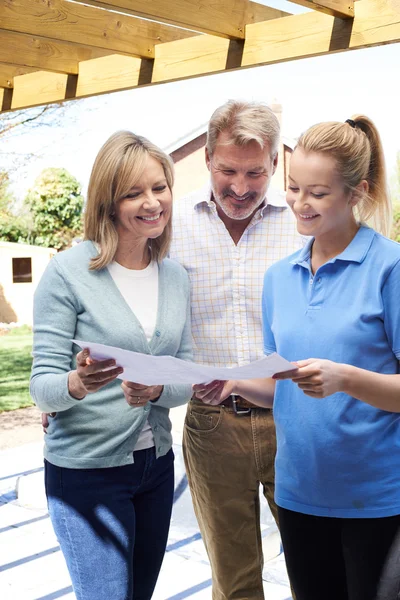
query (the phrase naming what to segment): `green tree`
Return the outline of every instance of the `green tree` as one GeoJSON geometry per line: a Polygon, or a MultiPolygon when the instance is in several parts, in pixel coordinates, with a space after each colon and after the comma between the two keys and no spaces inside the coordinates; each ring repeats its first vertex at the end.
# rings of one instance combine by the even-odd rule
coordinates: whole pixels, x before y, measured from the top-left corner
{"type": "Polygon", "coordinates": [[[391,237],[398,242],[400,242],[400,152],[398,152],[397,157],[395,172],[392,182],[391,188],[393,204],[393,226],[392,230],[391,237]]]}
{"type": "Polygon", "coordinates": [[[29,242],[29,218],[20,211],[16,211],[15,206],[15,198],[9,188],[10,182],[8,173],[4,171],[0,171],[0,240],[12,242],[29,242]]]}
{"type": "Polygon", "coordinates": [[[30,211],[32,219],[32,240],[35,245],[63,249],[67,247],[75,237],[82,235],[82,211],[84,200],[81,194],[81,187],[76,178],[63,168],[47,168],[41,173],[28,193],[24,204],[30,211]]]}
{"type": "Polygon", "coordinates": [[[400,243],[400,205],[396,205],[398,206],[394,206],[393,217],[393,225],[391,234],[391,238],[400,243]]]}

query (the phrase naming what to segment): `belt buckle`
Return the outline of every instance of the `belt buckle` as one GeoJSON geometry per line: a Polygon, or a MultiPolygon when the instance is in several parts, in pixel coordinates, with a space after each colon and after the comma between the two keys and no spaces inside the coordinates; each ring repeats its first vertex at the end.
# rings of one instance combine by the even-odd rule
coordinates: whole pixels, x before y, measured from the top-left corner
{"type": "Polygon", "coordinates": [[[238,416],[238,417],[250,414],[251,410],[251,408],[241,408],[237,406],[237,401],[236,396],[235,394],[231,394],[233,410],[236,416],[238,416]]]}

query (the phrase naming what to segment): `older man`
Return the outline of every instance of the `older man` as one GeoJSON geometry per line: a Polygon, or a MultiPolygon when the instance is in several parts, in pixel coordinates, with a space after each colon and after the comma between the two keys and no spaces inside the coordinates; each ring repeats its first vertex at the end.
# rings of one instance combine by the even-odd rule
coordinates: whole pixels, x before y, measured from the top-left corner
{"type": "MultiPolygon", "coordinates": [[[[209,124],[206,151],[206,161],[210,174],[210,185],[176,204],[174,208],[174,234],[171,256],[184,265],[190,275],[192,290],[192,327],[195,361],[203,364],[230,367],[244,365],[262,357],[261,294],[264,273],[271,264],[298,249],[302,245],[292,215],[282,195],[268,188],[277,166],[279,135],[279,123],[271,110],[263,104],[229,101],[214,112],[209,124]]],[[[263,598],[262,572],[263,564],[260,524],[259,489],[260,483],[273,515],[278,518],[274,498],[274,464],[276,441],[272,411],[254,406],[240,397],[230,397],[218,405],[210,404],[202,394],[202,400],[194,396],[188,406],[184,431],[184,457],[196,515],[212,567],[213,600],[259,600],[263,598]]]]}

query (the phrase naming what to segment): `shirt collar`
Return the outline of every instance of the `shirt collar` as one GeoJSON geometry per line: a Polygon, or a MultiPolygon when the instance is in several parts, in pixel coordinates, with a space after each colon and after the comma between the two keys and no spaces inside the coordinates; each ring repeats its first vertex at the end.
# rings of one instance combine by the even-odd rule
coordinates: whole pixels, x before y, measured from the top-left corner
{"type": "MultiPolygon", "coordinates": [[[[288,205],[286,201],[285,193],[275,189],[269,187],[267,202],[259,210],[261,216],[263,216],[265,210],[270,206],[274,208],[287,209],[288,205]]],[[[211,199],[212,193],[210,180],[204,187],[200,189],[197,197],[193,205],[195,209],[200,205],[207,205],[210,209],[215,209],[215,202],[211,199]]]]}
{"type": "MultiPolygon", "coordinates": [[[[330,260],[326,264],[333,263],[337,260],[362,263],[365,258],[374,238],[375,234],[374,230],[362,224],[351,242],[341,253],[330,260]]],[[[311,238],[297,256],[296,258],[291,261],[291,264],[296,264],[308,267],[311,253],[311,248],[315,238],[311,238]]]]}

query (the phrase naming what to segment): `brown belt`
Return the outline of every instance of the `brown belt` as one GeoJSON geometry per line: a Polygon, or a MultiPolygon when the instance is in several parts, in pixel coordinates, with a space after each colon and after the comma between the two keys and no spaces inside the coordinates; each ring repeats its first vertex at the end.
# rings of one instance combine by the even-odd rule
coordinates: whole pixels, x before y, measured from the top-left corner
{"type": "Polygon", "coordinates": [[[257,406],[251,403],[244,398],[240,396],[236,395],[231,395],[221,403],[221,406],[228,408],[232,408],[236,414],[249,414],[252,409],[258,409],[271,411],[271,408],[266,408],[257,406]]]}

